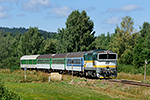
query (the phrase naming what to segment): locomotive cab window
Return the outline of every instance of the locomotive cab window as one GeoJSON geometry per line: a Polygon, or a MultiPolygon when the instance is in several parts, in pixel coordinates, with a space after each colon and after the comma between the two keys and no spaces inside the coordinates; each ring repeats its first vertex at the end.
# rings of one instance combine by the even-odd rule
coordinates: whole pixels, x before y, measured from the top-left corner
{"type": "Polygon", "coordinates": [[[107,54],[99,54],[99,59],[107,59],[107,54]]]}
{"type": "Polygon", "coordinates": [[[116,59],[116,54],[108,54],[108,59],[116,59]]]}
{"type": "Polygon", "coordinates": [[[116,54],[99,54],[99,59],[116,59],[116,54]]]}

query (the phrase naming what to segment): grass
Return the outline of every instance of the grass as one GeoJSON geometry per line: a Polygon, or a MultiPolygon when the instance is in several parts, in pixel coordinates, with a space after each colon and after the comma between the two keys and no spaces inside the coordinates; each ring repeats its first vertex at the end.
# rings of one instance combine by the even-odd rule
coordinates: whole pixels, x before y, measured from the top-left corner
{"type": "MultiPolygon", "coordinates": [[[[63,100],[68,100],[73,99],[73,100],[77,99],[90,100],[105,100],[103,99],[110,100],[115,99],[120,99],[145,100],[149,100],[150,98],[150,88],[148,88],[136,86],[110,82],[106,80],[92,79],[82,78],[74,76],[73,78],[73,82],[71,82],[72,78],[72,76],[68,75],[63,75],[63,80],[61,81],[52,81],[48,84],[48,78],[49,74],[47,73],[32,71],[27,71],[27,78],[25,82],[24,77],[24,71],[19,70],[12,73],[9,72],[9,70],[0,70],[0,78],[4,78],[1,80],[4,81],[7,88],[19,94],[23,100],[31,99],[29,100],[37,99],[41,99],[48,100],[52,99],[63,100]]],[[[137,75],[122,73],[118,73],[118,79],[126,79],[137,80],[142,81],[144,77],[143,75],[137,74],[137,75]]],[[[147,80],[149,83],[150,79],[150,76],[147,76],[147,80]]]]}
{"type": "Polygon", "coordinates": [[[92,89],[87,88],[83,87],[85,88],[75,87],[73,86],[68,84],[62,83],[49,83],[51,84],[45,83],[8,83],[10,82],[6,83],[6,86],[12,90],[13,90],[21,95],[22,98],[23,96],[23,99],[28,100],[38,99],[39,100],[39,99],[50,100],[52,99],[57,100],[55,99],[60,100],[82,100],[80,99],[85,100],[92,100],[90,99],[98,100],[113,99],[108,96],[100,94],[102,93],[98,93],[95,91],[90,90],[92,89]]]}
{"type": "MultiPolygon", "coordinates": [[[[93,91],[92,89],[85,86],[86,87],[79,87],[72,84],[69,84],[71,80],[72,79],[70,75],[64,75],[62,81],[50,81],[52,82],[48,83],[48,78],[49,74],[47,73],[32,71],[27,71],[26,76],[26,82],[24,79],[24,71],[19,70],[12,73],[9,72],[9,70],[0,70],[0,78],[5,82],[5,86],[12,91],[13,91],[18,94],[24,100],[42,99],[47,100],[53,99],[62,100],[71,100],[69,99],[76,100],[74,99],[83,100],[92,100],[90,99],[99,100],[106,100],[104,99],[110,100],[115,99],[102,93],[98,91],[93,91]]],[[[84,79],[80,80],[78,77],[74,77],[74,81],[77,82],[84,81],[84,82],[88,80],[84,79]]],[[[89,84],[90,86],[90,83],[89,84]]]]}
{"type": "MultiPolygon", "coordinates": [[[[127,73],[129,74],[125,73],[121,72],[122,73],[118,73],[117,79],[122,79],[135,80],[144,82],[144,81],[144,75],[140,74],[131,74],[127,73]]],[[[150,83],[150,76],[146,76],[146,82],[145,80],[146,83],[150,83]]]]}

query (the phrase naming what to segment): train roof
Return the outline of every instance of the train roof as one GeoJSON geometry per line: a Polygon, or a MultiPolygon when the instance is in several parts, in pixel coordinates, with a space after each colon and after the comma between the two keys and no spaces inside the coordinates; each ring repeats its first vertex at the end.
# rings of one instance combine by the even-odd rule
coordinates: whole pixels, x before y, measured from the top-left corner
{"type": "Polygon", "coordinates": [[[25,55],[21,57],[20,60],[28,60],[35,59],[40,55],[25,55]]]}
{"type": "Polygon", "coordinates": [[[107,50],[102,50],[100,51],[95,52],[97,53],[115,53],[115,52],[107,50]]]}
{"type": "Polygon", "coordinates": [[[67,58],[78,57],[83,57],[86,52],[75,52],[73,53],[69,53],[67,57],[67,58]]]}
{"type": "Polygon", "coordinates": [[[56,54],[43,54],[45,55],[40,55],[36,58],[39,59],[50,59],[56,54]]]}
{"type": "Polygon", "coordinates": [[[59,53],[61,54],[57,54],[52,57],[53,58],[66,58],[69,53],[59,53]]]}
{"type": "Polygon", "coordinates": [[[89,51],[85,54],[87,55],[87,54],[100,53],[116,53],[114,52],[109,50],[103,49],[99,49],[95,50],[89,51]]]}

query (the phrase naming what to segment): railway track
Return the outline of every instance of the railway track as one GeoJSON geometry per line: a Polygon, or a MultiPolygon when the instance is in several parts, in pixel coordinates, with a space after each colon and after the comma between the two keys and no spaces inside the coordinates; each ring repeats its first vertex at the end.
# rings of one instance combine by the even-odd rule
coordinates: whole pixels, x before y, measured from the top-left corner
{"type": "Polygon", "coordinates": [[[150,84],[148,83],[144,83],[140,81],[129,80],[121,79],[109,79],[108,81],[112,82],[116,82],[120,83],[129,84],[133,85],[142,86],[150,87],[150,84]]]}
{"type": "MultiPolygon", "coordinates": [[[[134,85],[141,86],[150,87],[150,83],[146,83],[139,81],[133,80],[119,79],[106,79],[107,81],[112,82],[120,83],[134,85]]],[[[99,78],[94,78],[84,77],[87,79],[97,79],[99,78]]],[[[71,72],[70,74],[67,75],[70,75],[71,77],[71,72]]],[[[62,74],[62,75],[66,75],[67,74],[62,74]]]]}

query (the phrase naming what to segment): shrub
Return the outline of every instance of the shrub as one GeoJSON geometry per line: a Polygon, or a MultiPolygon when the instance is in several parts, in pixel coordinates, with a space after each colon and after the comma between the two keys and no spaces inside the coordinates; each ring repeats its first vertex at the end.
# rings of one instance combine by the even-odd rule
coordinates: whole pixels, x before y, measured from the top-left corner
{"type": "Polygon", "coordinates": [[[134,67],[132,65],[128,65],[122,64],[119,63],[117,66],[118,73],[119,72],[131,73],[132,71],[133,69],[134,71],[134,67]]]}
{"type": "Polygon", "coordinates": [[[10,71],[11,73],[16,70],[20,70],[20,67],[16,66],[12,66],[14,67],[11,67],[10,71]]]}
{"type": "Polygon", "coordinates": [[[11,91],[10,91],[5,87],[4,82],[1,81],[1,78],[0,80],[0,99],[3,100],[20,100],[20,97],[15,93],[11,91]]]}
{"type": "MultiPolygon", "coordinates": [[[[135,74],[143,74],[144,75],[145,66],[142,66],[138,68],[133,66],[134,65],[127,65],[118,63],[117,68],[118,72],[120,73],[121,72],[135,74]]],[[[150,65],[147,65],[147,72],[146,70],[148,76],[149,74],[150,76],[150,65]]]]}

